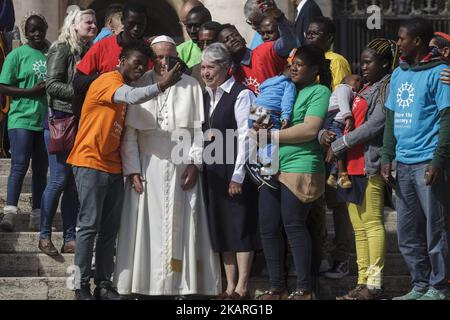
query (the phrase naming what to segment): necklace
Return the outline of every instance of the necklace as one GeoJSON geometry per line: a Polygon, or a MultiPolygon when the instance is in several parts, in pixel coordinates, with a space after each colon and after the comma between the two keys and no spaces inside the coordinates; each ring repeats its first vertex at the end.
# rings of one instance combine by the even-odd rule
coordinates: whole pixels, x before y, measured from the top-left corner
{"type": "MultiPolygon", "coordinates": [[[[159,99],[159,94],[156,98],[157,106],[158,104],[157,111],[157,119],[158,123],[162,123],[164,119],[163,110],[165,110],[167,105],[168,98],[172,87],[169,87],[165,93],[166,95],[164,101],[161,106],[159,99]]],[[[155,82],[152,73],[151,77],[152,79],[152,83],[155,84],[155,82]]],[[[167,114],[167,109],[166,112],[167,114]]]]}

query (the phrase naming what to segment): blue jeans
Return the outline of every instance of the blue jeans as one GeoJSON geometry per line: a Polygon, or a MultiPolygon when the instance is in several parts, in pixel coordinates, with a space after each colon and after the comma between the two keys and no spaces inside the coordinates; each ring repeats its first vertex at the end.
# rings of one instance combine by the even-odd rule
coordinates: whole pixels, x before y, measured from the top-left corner
{"type": "Polygon", "coordinates": [[[45,148],[43,132],[33,131],[25,129],[10,129],[8,132],[10,142],[11,162],[11,171],[8,179],[7,194],[7,205],[17,206],[22,188],[24,178],[29,167],[30,160],[32,157],[32,209],[39,209],[41,206],[41,201],[42,195],[46,186],[48,163],[47,153],[45,148]]]}
{"type": "Polygon", "coordinates": [[[281,290],[286,288],[286,279],[284,271],[285,247],[281,229],[284,227],[291,250],[297,275],[297,289],[312,290],[311,269],[311,259],[312,249],[311,238],[306,223],[307,217],[311,204],[302,203],[285,185],[281,184],[280,190],[275,190],[263,185],[260,190],[259,201],[259,219],[263,249],[269,273],[270,283],[272,289],[281,290]]]}
{"type": "MultiPolygon", "coordinates": [[[[75,181],[71,166],[65,162],[69,154],[48,154],[49,165],[50,169],[50,179],[43,194],[41,206],[41,212],[40,239],[46,239],[51,238],[51,230],[53,219],[57,209],[58,203],[62,193],[61,207],[61,211],[63,227],[63,233],[64,243],[75,240],[75,233],[76,221],[79,207],[78,196],[75,181]]],[[[46,146],[48,147],[50,136],[49,130],[44,130],[44,135],[46,146]]]]}
{"type": "Polygon", "coordinates": [[[397,163],[397,188],[396,199],[398,238],[399,247],[411,273],[412,281],[415,290],[423,292],[430,287],[444,292],[448,291],[449,264],[447,234],[448,226],[448,199],[446,179],[443,174],[432,186],[426,186],[424,178],[428,163],[409,165],[397,163]]]}
{"type": "Polygon", "coordinates": [[[113,270],[116,237],[119,230],[124,191],[123,178],[122,174],[115,174],[103,172],[98,170],[74,166],[73,169],[80,201],[80,209],[78,223],[77,242],[74,261],[76,266],[78,266],[80,271],[80,281],[81,285],[85,285],[89,283],[91,274],[91,266],[95,239],[96,241],[96,266],[94,278],[94,282],[96,285],[110,281],[113,270]]]}

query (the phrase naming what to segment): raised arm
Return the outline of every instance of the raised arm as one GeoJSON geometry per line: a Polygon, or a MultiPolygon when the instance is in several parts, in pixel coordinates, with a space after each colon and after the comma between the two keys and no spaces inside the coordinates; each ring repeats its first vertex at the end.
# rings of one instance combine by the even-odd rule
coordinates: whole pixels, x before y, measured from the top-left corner
{"type": "Polygon", "coordinates": [[[274,48],[276,53],[280,56],[284,58],[288,57],[292,49],[296,47],[296,41],[295,34],[292,23],[287,20],[284,14],[277,6],[273,0],[261,0],[259,2],[260,10],[266,15],[270,15],[277,21],[278,25],[278,29],[280,34],[280,38],[275,41],[274,48]]]}

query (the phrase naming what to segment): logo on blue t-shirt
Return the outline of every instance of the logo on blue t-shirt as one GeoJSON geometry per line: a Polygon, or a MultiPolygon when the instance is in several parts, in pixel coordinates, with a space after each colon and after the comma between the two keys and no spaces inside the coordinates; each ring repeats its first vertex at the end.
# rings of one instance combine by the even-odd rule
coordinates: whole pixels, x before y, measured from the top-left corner
{"type": "Polygon", "coordinates": [[[398,105],[404,109],[405,108],[409,107],[414,101],[414,89],[413,85],[407,82],[403,83],[402,83],[397,92],[397,101],[398,105]]]}
{"type": "Polygon", "coordinates": [[[450,86],[443,84],[440,80],[440,72],[447,67],[442,64],[419,71],[409,69],[405,70],[397,68],[392,75],[390,83],[390,94],[385,104],[388,109],[394,111],[394,134],[397,141],[396,148],[396,161],[407,164],[415,164],[430,160],[433,158],[438,141],[440,126],[440,112],[444,109],[450,107],[450,86]]]}

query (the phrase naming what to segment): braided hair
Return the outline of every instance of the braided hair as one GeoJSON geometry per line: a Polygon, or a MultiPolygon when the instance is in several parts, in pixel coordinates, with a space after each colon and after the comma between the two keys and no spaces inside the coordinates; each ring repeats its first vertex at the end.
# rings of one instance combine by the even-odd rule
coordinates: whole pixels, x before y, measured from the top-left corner
{"type": "Polygon", "coordinates": [[[398,64],[399,58],[399,49],[395,41],[383,38],[376,38],[368,43],[366,47],[375,51],[378,56],[382,58],[386,59],[391,62],[390,65],[390,73],[395,69],[398,64]]]}
{"type": "MultiPolygon", "coordinates": [[[[391,74],[393,70],[397,67],[399,60],[399,49],[395,41],[383,38],[376,38],[367,44],[366,48],[373,50],[377,56],[390,62],[389,68],[387,72],[389,74],[391,74]]],[[[380,101],[384,103],[387,97],[386,96],[387,88],[389,84],[390,80],[390,76],[385,79],[381,85],[380,90],[379,97],[380,101]]]]}

